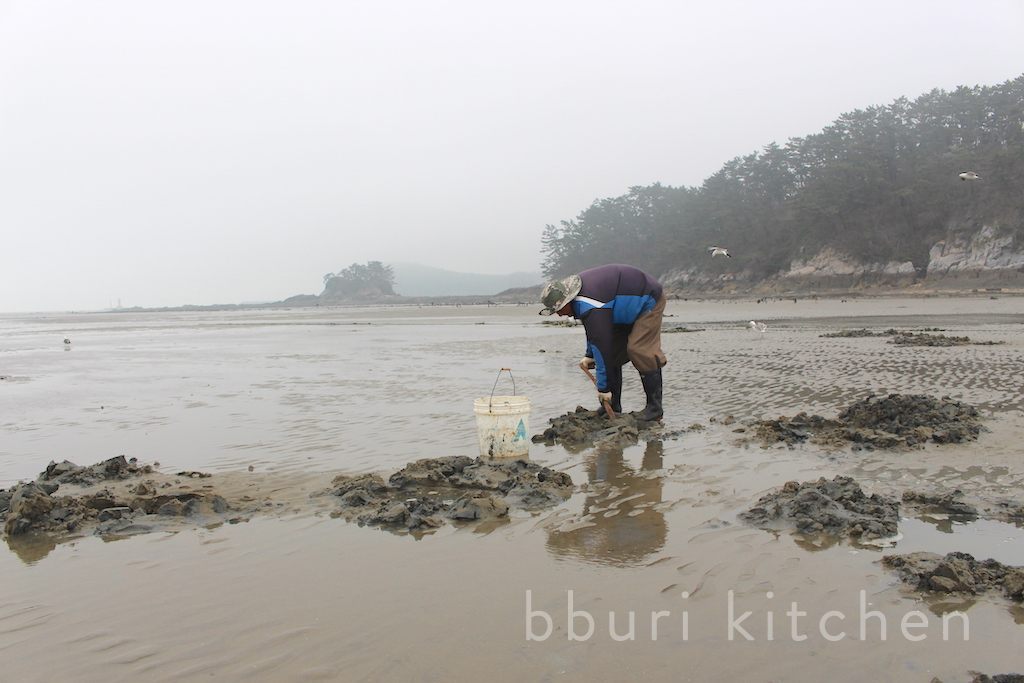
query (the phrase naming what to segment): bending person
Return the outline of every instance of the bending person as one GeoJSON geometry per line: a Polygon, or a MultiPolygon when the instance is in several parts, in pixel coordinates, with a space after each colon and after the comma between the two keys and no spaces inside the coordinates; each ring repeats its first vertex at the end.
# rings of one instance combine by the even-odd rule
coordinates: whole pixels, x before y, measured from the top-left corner
{"type": "Polygon", "coordinates": [[[545,307],[540,313],[546,315],[571,316],[582,321],[586,333],[587,349],[579,364],[584,369],[596,368],[599,405],[607,400],[616,413],[621,412],[622,366],[631,361],[640,375],[646,397],[646,406],[638,418],[650,421],[663,419],[663,389],[662,368],[668,361],[661,348],[660,331],[666,302],[661,284],[651,276],[632,266],[614,264],[596,267],[562,279],[549,282],[542,291],[541,300],[545,307]]]}

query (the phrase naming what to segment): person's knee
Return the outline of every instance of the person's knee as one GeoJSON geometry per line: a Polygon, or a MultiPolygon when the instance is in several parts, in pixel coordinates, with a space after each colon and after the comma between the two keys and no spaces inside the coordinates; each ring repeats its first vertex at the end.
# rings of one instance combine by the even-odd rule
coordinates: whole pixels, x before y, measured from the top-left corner
{"type": "Polygon", "coordinates": [[[635,355],[630,358],[633,365],[641,375],[659,369],[663,364],[657,357],[653,357],[646,355],[635,355]]]}

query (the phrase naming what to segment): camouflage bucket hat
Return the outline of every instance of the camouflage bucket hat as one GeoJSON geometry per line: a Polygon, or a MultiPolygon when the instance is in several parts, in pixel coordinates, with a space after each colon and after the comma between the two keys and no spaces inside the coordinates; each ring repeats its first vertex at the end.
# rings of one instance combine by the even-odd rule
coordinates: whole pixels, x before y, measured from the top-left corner
{"type": "Polygon", "coordinates": [[[579,294],[582,284],[579,275],[572,275],[565,278],[549,282],[544,288],[541,294],[541,301],[545,307],[538,313],[542,315],[550,315],[558,311],[579,294]]]}

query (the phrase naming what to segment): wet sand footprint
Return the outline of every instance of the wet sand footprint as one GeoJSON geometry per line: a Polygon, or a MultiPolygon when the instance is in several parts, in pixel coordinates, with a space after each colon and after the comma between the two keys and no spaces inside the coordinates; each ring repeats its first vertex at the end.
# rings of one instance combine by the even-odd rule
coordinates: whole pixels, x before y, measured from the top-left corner
{"type": "Polygon", "coordinates": [[[714,579],[724,569],[728,566],[727,563],[721,562],[706,570],[692,590],[688,591],[689,597],[694,598],[705,599],[714,594],[714,579]]]}
{"type": "Polygon", "coordinates": [[[644,565],[646,567],[651,567],[666,563],[678,558],[675,556],[666,556],[654,560],[644,565]]]}

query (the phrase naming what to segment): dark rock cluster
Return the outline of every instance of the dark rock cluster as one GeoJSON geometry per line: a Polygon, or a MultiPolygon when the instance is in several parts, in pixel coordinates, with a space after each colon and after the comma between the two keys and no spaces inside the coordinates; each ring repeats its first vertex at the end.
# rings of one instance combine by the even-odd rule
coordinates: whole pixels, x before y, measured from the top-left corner
{"type": "Polygon", "coordinates": [[[873,448],[889,448],[922,444],[930,441],[937,443],[960,443],[977,439],[982,429],[978,410],[969,404],[945,397],[937,398],[928,395],[906,394],[891,394],[884,397],[872,395],[847,407],[833,419],[800,413],[791,418],[783,417],[773,420],[762,420],[754,424],[754,434],[765,443],[783,442],[793,444],[809,440],[823,445],[838,446],[851,443],[873,448]]]}
{"type": "Polygon", "coordinates": [[[50,463],[34,482],[22,483],[0,493],[0,516],[3,520],[3,531],[9,538],[36,532],[62,534],[81,532],[88,527],[98,534],[131,534],[151,531],[162,517],[204,517],[221,515],[230,511],[227,502],[219,495],[192,492],[180,493],[160,493],[152,483],[143,481],[132,487],[116,492],[107,487],[74,495],[57,495],[63,485],[91,486],[105,482],[119,481],[154,472],[150,465],[140,466],[135,461],[119,456],[91,466],[83,467],[70,462],[50,463]]]}
{"type": "Polygon", "coordinates": [[[978,561],[969,553],[953,552],[943,556],[925,551],[901,555],[890,555],[883,558],[883,565],[896,571],[902,580],[917,590],[944,593],[958,593],[975,594],[990,590],[1001,590],[1005,596],[1017,602],[1024,601],[1024,568],[1007,566],[992,559],[978,561]]]}
{"type": "Polygon", "coordinates": [[[976,342],[965,336],[948,336],[941,334],[928,334],[928,332],[941,331],[937,328],[927,328],[918,332],[897,330],[892,328],[879,332],[863,329],[844,330],[818,335],[825,338],[892,337],[888,343],[904,346],[918,346],[941,347],[972,345],[981,345],[985,346],[998,345],[1005,343],[1001,341],[988,341],[976,342]]]}
{"type": "MultiPolygon", "coordinates": [[[[900,332],[895,334],[889,343],[897,345],[910,346],[919,346],[942,347],[970,345],[975,343],[966,336],[947,336],[943,334],[937,334],[905,332],[900,332]]],[[[987,342],[988,346],[995,342],[987,342]]]]}
{"type": "Polygon", "coordinates": [[[121,455],[90,466],[79,466],[69,461],[65,460],[59,463],[50,462],[37,479],[41,482],[54,482],[60,484],[67,484],[88,485],[110,480],[121,480],[144,474],[149,474],[154,471],[150,465],[139,465],[134,457],[129,460],[121,455]]]}
{"type": "Polygon", "coordinates": [[[532,442],[550,445],[560,443],[568,447],[582,447],[598,443],[604,443],[624,446],[635,445],[644,433],[659,428],[661,423],[640,420],[635,413],[618,414],[611,419],[595,410],[591,410],[578,406],[575,410],[549,420],[549,427],[532,438],[532,442]]]}
{"type": "Polygon", "coordinates": [[[902,501],[905,507],[920,513],[943,514],[963,518],[978,518],[979,510],[973,505],[963,500],[963,494],[960,489],[938,493],[931,493],[916,491],[905,491],[902,495],[902,501]]]}
{"type": "Polygon", "coordinates": [[[885,331],[877,332],[862,328],[861,329],[843,330],[835,332],[821,334],[820,337],[825,338],[852,338],[875,337],[890,336],[900,334],[896,330],[890,329],[885,331]]]}
{"type": "Polygon", "coordinates": [[[336,514],[364,525],[374,525],[399,530],[424,530],[439,527],[447,521],[493,520],[507,516],[510,506],[528,509],[555,505],[571,495],[573,483],[569,475],[523,460],[489,460],[459,456],[417,460],[392,475],[386,483],[379,475],[340,476],[333,481],[330,493],[339,497],[341,508],[336,514]]]}
{"type": "Polygon", "coordinates": [[[868,496],[851,477],[837,476],[832,481],[821,478],[813,482],[788,482],[779,490],[764,496],[750,509],[740,514],[740,518],[755,526],[767,529],[792,528],[804,534],[823,534],[865,541],[894,536],[897,532],[899,517],[899,501],[875,494],[868,496]]]}

